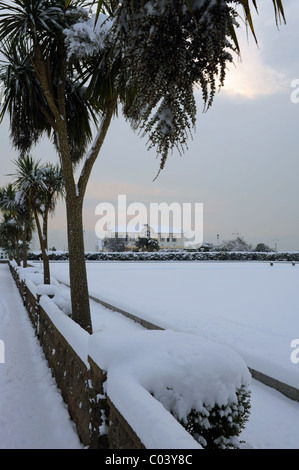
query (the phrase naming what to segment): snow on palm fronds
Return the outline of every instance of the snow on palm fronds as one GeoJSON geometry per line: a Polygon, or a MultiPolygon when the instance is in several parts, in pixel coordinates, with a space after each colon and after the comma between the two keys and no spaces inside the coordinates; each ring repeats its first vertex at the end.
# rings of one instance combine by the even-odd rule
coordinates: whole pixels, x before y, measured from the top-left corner
{"type": "Polygon", "coordinates": [[[79,20],[69,28],[64,29],[65,38],[65,42],[67,46],[68,56],[70,58],[74,56],[78,59],[95,56],[105,47],[105,39],[113,21],[105,15],[101,15],[96,22],[95,19],[95,15],[89,17],[85,12],[79,20]]]}

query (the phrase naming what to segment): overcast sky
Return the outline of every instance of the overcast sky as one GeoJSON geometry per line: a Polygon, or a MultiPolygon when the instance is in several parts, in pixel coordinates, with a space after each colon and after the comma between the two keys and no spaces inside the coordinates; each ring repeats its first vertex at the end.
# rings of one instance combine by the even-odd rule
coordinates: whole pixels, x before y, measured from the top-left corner
{"type": "MultiPolygon", "coordinates": [[[[100,217],[94,214],[96,206],[102,202],[110,202],[117,206],[118,195],[126,195],[128,203],[139,202],[147,204],[155,202],[203,203],[204,226],[203,231],[205,242],[217,243],[217,233],[220,241],[231,239],[238,234],[253,245],[263,242],[280,250],[299,250],[299,187],[298,183],[299,167],[299,104],[291,102],[291,93],[297,90],[291,87],[293,80],[299,79],[299,58],[298,41],[299,7],[298,0],[284,0],[287,25],[281,25],[278,31],[275,24],[272,0],[259,1],[259,15],[254,14],[254,21],[259,43],[258,48],[251,36],[247,42],[245,27],[238,30],[243,60],[230,66],[225,86],[215,98],[213,106],[206,114],[202,113],[201,92],[197,93],[198,115],[196,132],[187,152],[182,157],[175,154],[169,157],[165,168],[158,178],[154,181],[159,165],[154,151],[146,151],[146,141],[134,133],[127,122],[120,116],[112,122],[104,145],[95,165],[86,194],[84,214],[84,223],[86,234],[86,249],[93,250],[96,244],[95,226],[100,217]]],[[[0,186],[10,181],[6,174],[15,172],[11,160],[17,156],[11,147],[9,136],[8,119],[0,125],[1,154],[0,186]]],[[[50,224],[50,246],[55,245],[58,250],[67,247],[64,203],[59,203],[50,224]]],[[[57,156],[51,145],[46,140],[33,149],[32,154],[45,161],[57,162],[57,156]]]]}

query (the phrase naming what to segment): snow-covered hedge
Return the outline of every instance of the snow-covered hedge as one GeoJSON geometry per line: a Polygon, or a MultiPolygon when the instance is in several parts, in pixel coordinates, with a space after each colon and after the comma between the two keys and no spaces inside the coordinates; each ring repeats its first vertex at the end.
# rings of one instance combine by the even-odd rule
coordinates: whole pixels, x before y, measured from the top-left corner
{"type": "MultiPolygon", "coordinates": [[[[85,257],[87,261],[198,261],[281,261],[295,261],[299,262],[299,252],[196,252],[182,251],[164,252],[161,251],[157,252],[86,252],[85,257]]],[[[68,261],[68,252],[50,252],[49,255],[50,260],[57,261],[68,261]]],[[[29,253],[29,260],[41,260],[41,253],[37,252],[29,253]]]]}
{"type": "Polygon", "coordinates": [[[45,285],[44,282],[43,270],[37,266],[24,268],[17,265],[16,261],[11,261],[10,263],[18,275],[20,280],[24,282],[30,290],[34,296],[39,296],[46,295],[52,297],[52,302],[64,313],[69,316],[71,316],[71,303],[70,294],[66,291],[62,291],[61,285],[59,283],[56,279],[52,277],[50,285],[45,285]]]}
{"type": "Polygon", "coordinates": [[[89,345],[89,355],[107,374],[106,390],[109,397],[148,448],[161,448],[161,431],[164,446],[171,445],[167,440],[167,434],[172,435],[167,428],[167,421],[161,421],[161,405],[174,416],[203,448],[237,448],[239,444],[238,437],[249,417],[250,399],[249,386],[252,378],[243,359],[229,348],[191,334],[175,332],[170,330],[158,331],[126,331],[126,335],[108,332],[103,332],[92,335],[89,345]]]}

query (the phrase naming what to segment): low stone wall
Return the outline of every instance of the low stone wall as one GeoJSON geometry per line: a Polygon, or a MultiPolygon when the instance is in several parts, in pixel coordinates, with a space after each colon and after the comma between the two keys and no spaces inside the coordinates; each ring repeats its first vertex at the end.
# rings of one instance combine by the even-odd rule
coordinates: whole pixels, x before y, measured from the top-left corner
{"type": "Polygon", "coordinates": [[[110,400],[108,397],[108,403],[110,412],[109,419],[109,424],[108,439],[110,444],[112,448],[117,449],[145,449],[145,447],[142,443],[138,437],[118,410],[110,400]]]}
{"type": "Polygon", "coordinates": [[[103,385],[106,379],[106,373],[88,356],[83,360],[78,353],[56,326],[40,303],[40,298],[28,286],[24,281],[20,280],[17,271],[10,265],[10,270],[21,295],[34,329],[62,396],[68,407],[69,414],[76,426],[78,435],[83,445],[91,449],[141,449],[145,447],[133,430],[105,394],[103,385]]]}

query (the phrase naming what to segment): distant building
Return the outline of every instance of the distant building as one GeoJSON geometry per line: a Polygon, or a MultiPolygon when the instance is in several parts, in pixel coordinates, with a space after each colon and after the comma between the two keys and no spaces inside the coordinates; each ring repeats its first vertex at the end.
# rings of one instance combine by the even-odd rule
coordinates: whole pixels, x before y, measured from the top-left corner
{"type": "Polygon", "coordinates": [[[6,252],[0,247],[0,260],[7,260],[8,258],[8,256],[6,252]]]}
{"type": "MultiPolygon", "coordinates": [[[[106,239],[115,238],[125,241],[125,247],[126,251],[137,251],[136,242],[139,238],[146,238],[157,239],[160,249],[180,250],[185,248],[184,234],[181,229],[159,226],[151,226],[147,224],[141,225],[143,226],[133,228],[129,226],[113,227],[109,227],[106,234],[106,239]]],[[[105,251],[105,243],[103,243],[103,251],[105,251]]]]}

